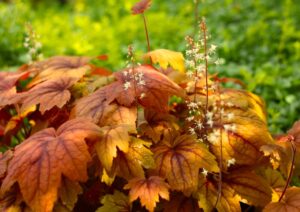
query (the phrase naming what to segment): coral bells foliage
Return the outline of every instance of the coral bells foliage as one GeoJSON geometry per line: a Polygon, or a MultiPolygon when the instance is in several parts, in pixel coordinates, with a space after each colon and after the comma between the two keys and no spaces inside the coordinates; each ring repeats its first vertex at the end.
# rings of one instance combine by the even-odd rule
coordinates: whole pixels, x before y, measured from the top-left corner
{"type": "MultiPolygon", "coordinates": [[[[271,211],[299,211],[300,192],[298,187],[289,187],[293,173],[295,181],[299,175],[299,151],[300,124],[296,123],[287,135],[283,135],[273,138],[268,130],[264,102],[256,95],[244,90],[224,88],[222,84],[225,80],[209,73],[210,69],[216,70],[221,60],[216,57],[216,46],[210,43],[206,22],[201,20],[199,38],[186,37],[187,48],[185,60],[182,53],[161,49],[145,53],[143,64],[139,64],[132,47],[129,47],[127,65],[120,71],[111,72],[95,66],[93,61],[103,57],[89,57],[57,56],[41,61],[36,61],[22,67],[14,72],[0,72],[0,136],[1,146],[0,165],[1,197],[0,206],[2,211],[102,211],[202,211],[239,212],[254,207],[258,210],[271,211]]],[[[141,1],[133,9],[133,14],[143,13],[150,5],[150,1],[141,1]]]]}

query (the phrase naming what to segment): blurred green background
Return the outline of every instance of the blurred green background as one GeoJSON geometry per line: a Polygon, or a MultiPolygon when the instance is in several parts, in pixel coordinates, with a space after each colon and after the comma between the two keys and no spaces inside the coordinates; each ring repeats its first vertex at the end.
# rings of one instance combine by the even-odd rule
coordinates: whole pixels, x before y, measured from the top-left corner
{"type": "MultiPolygon", "coordinates": [[[[217,69],[221,76],[237,77],[245,82],[247,89],[263,97],[267,104],[270,130],[274,133],[283,132],[290,128],[294,121],[300,119],[300,4],[299,0],[280,0],[276,1],[256,0],[200,0],[199,11],[199,17],[205,16],[211,36],[211,42],[218,45],[218,55],[227,62],[217,69]]],[[[0,2],[0,70],[9,70],[27,62],[27,51],[23,46],[25,35],[25,23],[29,22],[40,36],[40,40],[43,45],[42,52],[45,57],[56,55],[93,55],[108,54],[109,58],[105,65],[113,70],[117,70],[124,66],[128,44],[133,44],[138,53],[146,52],[146,45],[143,24],[141,16],[132,16],[129,9],[138,0],[8,0],[0,2]]],[[[147,15],[151,45],[152,49],[163,48],[184,52],[185,46],[184,36],[193,34],[195,21],[194,0],[153,0],[153,4],[147,15]]],[[[217,71],[213,67],[211,71],[217,71]]]]}

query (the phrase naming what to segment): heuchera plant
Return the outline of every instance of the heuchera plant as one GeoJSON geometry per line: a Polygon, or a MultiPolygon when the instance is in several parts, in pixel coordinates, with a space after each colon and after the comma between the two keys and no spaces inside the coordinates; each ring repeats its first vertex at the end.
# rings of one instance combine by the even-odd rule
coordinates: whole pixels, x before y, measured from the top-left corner
{"type": "Polygon", "coordinates": [[[142,0],[133,7],[133,14],[141,14],[145,23],[148,51],[143,57],[143,64],[139,63],[131,46],[128,50],[127,68],[113,73],[94,65],[93,61],[106,59],[106,56],[90,57],[58,56],[25,65],[15,72],[0,72],[0,137],[2,152],[0,159],[1,197],[0,207],[2,211],[96,211],[100,212],[129,211],[212,211],[229,212],[248,211],[253,209],[267,211],[300,211],[300,189],[296,187],[289,187],[293,171],[295,176],[299,176],[299,167],[297,161],[300,138],[300,124],[296,123],[288,134],[273,138],[267,128],[266,115],[264,102],[257,96],[247,91],[222,87],[223,83],[230,80],[209,74],[209,68],[221,64],[215,53],[216,46],[209,43],[206,22],[202,20],[199,27],[200,34],[198,38],[187,37],[186,60],[181,53],[163,49],[151,51],[145,15],[145,11],[150,7],[150,0],[142,0]]]}

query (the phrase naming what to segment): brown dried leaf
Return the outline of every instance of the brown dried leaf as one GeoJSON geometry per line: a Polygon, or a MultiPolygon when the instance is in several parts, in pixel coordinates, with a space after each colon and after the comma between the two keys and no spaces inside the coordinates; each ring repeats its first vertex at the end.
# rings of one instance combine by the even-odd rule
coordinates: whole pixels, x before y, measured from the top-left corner
{"type": "Polygon", "coordinates": [[[199,212],[203,211],[198,207],[198,204],[196,200],[192,198],[184,196],[185,195],[180,194],[176,194],[167,202],[165,202],[164,207],[164,212],[199,212]]]}
{"type": "Polygon", "coordinates": [[[71,94],[69,90],[68,90],[78,79],[66,77],[60,77],[62,78],[47,81],[36,86],[28,91],[24,93],[22,93],[21,101],[23,104],[20,111],[24,111],[33,106],[39,104],[39,110],[40,110],[42,114],[56,106],[59,108],[61,108],[70,100],[71,94]]]}
{"type": "Polygon", "coordinates": [[[163,179],[157,176],[152,176],[147,179],[141,178],[135,178],[129,181],[127,185],[125,185],[124,189],[130,189],[129,196],[129,201],[132,202],[140,197],[140,201],[142,205],[146,207],[150,212],[153,212],[156,206],[156,203],[159,202],[159,196],[164,199],[169,200],[169,184],[165,183],[163,179]]]}
{"type": "Polygon", "coordinates": [[[13,156],[13,152],[10,150],[8,150],[4,153],[0,153],[0,179],[2,179],[6,174],[9,161],[11,160],[13,156]]]}
{"type": "Polygon", "coordinates": [[[272,202],[267,205],[264,209],[263,212],[299,212],[300,210],[300,188],[298,187],[291,187],[287,189],[285,194],[281,202],[272,202]]]}
{"type": "Polygon", "coordinates": [[[98,126],[94,125],[86,119],[75,119],[67,122],[60,126],[56,132],[53,128],[48,128],[38,132],[27,139],[22,143],[16,147],[13,158],[9,164],[7,176],[5,178],[1,187],[1,194],[7,192],[14,183],[18,182],[23,197],[27,205],[34,211],[43,211],[48,212],[52,211],[55,202],[58,196],[58,188],[60,185],[62,175],[72,181],[87,181],[87,162],[91,160],[87,145],[84,138],[93,138],[98,137],[101,131],[98,126]]]}
{"type": "Polygon", "coordinates": [[[161,177],[166,177],[172,189],[176,190],[180,190],[189,193],[197,188],[198,183],[198,178],[199,168],[204,168],[207,170],[214,172],[218,172],[219,170],[215,157],[211,154],[204,144],[198,142],[194,136],[188,135],[182,135],[170,141],[161,142],[153,148],[154,158],[156,162],[156,170],[161,177]]]}
{"type": "Polygon", "coordinates": [[[138,2],[131,8],[132,14],[135,14],[133,15],[144,13],[151,5],[151,0],[141,0],[138,2]]]}

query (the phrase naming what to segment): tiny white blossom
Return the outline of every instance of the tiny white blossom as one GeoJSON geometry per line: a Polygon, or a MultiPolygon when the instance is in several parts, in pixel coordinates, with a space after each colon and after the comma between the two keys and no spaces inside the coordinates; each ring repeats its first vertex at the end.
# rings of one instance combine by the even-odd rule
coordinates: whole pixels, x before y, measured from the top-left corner
{"type": "Polygon", "coordinates": [[[145,93],[141,93],[140,98],[141,99],[145,97],[147,95],[145,93]]]}
{"type": "Polygon", "coordinates": [[[189,116],[191,117],[187,117],[186,120],[190,122],[193,120],[194,120],[194,116],[189,116]]]}
{"type": "Polygon", "coordinates": [[[217,48],[217,46],[213,44],[212,44],[209,50],[210,52],[214,52],[217,48]]]}
{"type": "Polygon", "coordinates": [[[217,144],[219,140],[220,136],[220,131],[218,130],[214,130],[213,132],[209,134],[207,138],[210,143],[213,144],[217,144]]]}
{"type": "Polygon", "coordinates": [[[227,116],[228,120],[232,120],[234,117],[234,113],[228,113],[227,116]]]}
{"type": "Polygon", "coordinates": [[[199,120],[197,120],[196,123],[196,129],[197,127],[200,131],[203,127],[203,123],[199,120]]]}
{"type": "Polygon", "coordinates": [[[192,77],[194,73],[191,71],[189,71],[186,73],[189,78],[191,78],[192,77]]]}
{"type": "Polygon", "coordinates": [[[123,86],[124,86],[124,90],[128,90],[131,86],[131,84],[128,80],[127,82],[125,82],[123,86]]]}
{"type": "Polygon", "coordinates": [[[203,170],[201,173],[206,177],[208,174],[208,169],[207,171],[204,167],[203,170]]]}
{"type": "Polygon", "coordinates": [[[206,114],[206,118],[208,119],[212,119],[213,115],[213,112],[208,111],[206,114]]]}
{"type": "Polygon", "coordinates": [[[230,166],[235,164],[236,160],[233,158],[232,158],[228,160],[227,163],[227,167],[231,167],[230,166]]]}
{"type": "Polygon", "coordinates": [[[144,80],[140,80],[136,83],[140,86],[144,86],[146,84],[144,80]]]}
{"type": "Polygon", "coordinates": [[[193,135],[196,134],[195,129],[191,127],[189,129],[189,133],[193,135]]]}
{"type": "Polygon", "coordinates": [[[214,120],[210,119],[208,121],[207,119],[207,123],[211,128],[213,125],[213,121],[214,120]]]}
{"type": "Polygon", "coordinates": [[[225,131],[229,131],[234,132],[236,131],[236,125],[234,124],[227,124],[223,125],[225,131]]]}

